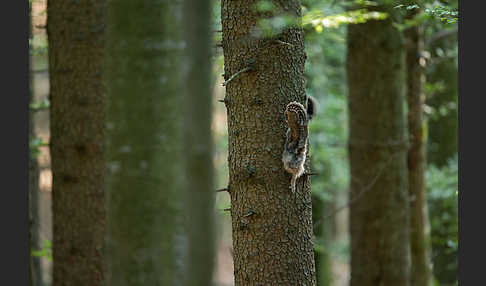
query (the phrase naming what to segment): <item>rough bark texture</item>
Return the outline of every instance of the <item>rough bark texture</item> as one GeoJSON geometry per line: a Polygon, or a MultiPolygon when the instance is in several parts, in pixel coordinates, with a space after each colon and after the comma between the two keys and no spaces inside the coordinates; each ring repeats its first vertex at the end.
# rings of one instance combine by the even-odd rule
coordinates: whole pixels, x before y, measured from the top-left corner
{"type": "MultiPolygon", "coordinates": [[[[284,111],[287,104],[292,101],[297,101],[305,105],[304,68],[305,58],[303,31],[296,27],[289,27],[273,39],[258,38],[256,22],[264,17],[256,12],[254,0],[237,1],[223,0],[221,7],[223,38],[222,42],[225,62],[225,80],[250,64],[253,70],[240,74],[227,84],[225,102],[227,109],[229,141],[229,183],[233,236],[235,285],[315,285],[315,270],[312,237],[312,209],[309,176],[304,175],[297,180],[297,193],[293,195],[289,189],[291,177],[283,168],[282,155],[287,126],[285,122],[284,111]]],[[[277,8],[283,12],[301,18],[300,1],[273,1],[277,8]]]]}
{"type": "Polygon", "coordinates": [[[189,273],[185,285],[196,286],[207,286],[212,285],[212,277],[214,265],[214,206],[215,190],[213,182],[214,177],[213,156],[211,129],[212,98],[211,93],[212,75],[210,59],[211,50],[210,45],[210,20],[211,2],[207,0],[184,0],[184,18],[189,20],[184,21],[184,29],[185,55],[183,59],[185,63],[183,78],[184,84],[183,105],[185,109],[184,113],[184,137],[183,146],[184,177],[189,179],[184,181],[184,187],[186,198],[185,208],[187,216],[188,248],[187,273],[189,273]]]}
{"type": "MultiPolygon", "coordinates": [[[[407,82],[408,124],[410,144],[410,148],[408,152],[408,166],[410,206],[410,223],[411,231],[410,235],[411,249],[411,285],[416,286],[429,286],[433,282],[432,277],[432,267],[430,253],[430,227],[428,219],[428,212],[425,183],[426,152],[425,154],[426,138],[424,130],[423,107],[425,96],[424,90],[425,80],[424,68],[422,55],[424,50],[424,35],[422,26],[416,26],[406,30],[407,48],[406,58],[407,66],[407,82]]],[[[415,13],[411,13],[408,16],[412,19],[415,13]]]]}
{"type": "MultiPolygon", "coordinates": [[[[349,153],[351,177],[351,187],[350,200],[354,201],[350,210],[351,260],[351,286],[384,285],[404,286],[409,285],[410,261],[409,232],[409,205],[407,183],[408,179],[406,158],[407,154],[406,125],[404,112],[405,80],[403,35],[392,25],[392,19],[379,21],[372,20],[362,24],[348,25],[347,68],[349,92],[349,153]]],[[[390,17],[396,17],[393,7],[376,7],[390,13],[390,17]]]]}
{"type": "Polygon", "coordinates": [[[146,0],[142,1],[120,0],[110,2],[107,36],[107,85],[108,89],[107,132],[107,171],[108,235],[107,239],[108,259],[107,285],[117,286],[134,285],[183,285],[180,268],[184,263],[184,254],[187,248],[187,237],[182,235],[183,215],[181,208],[183,172],[181,154],[181,134],[184,111],[181,107],[180,72],[183,43],[180,39],[178,28],[182,25],[180,4],[175,1],[146,0]]]}
{"type": "MultiPolygon", "coordinates": [[[[312,195],[312,208],[313,230],[313,234],[315,238],[319,241],[323,241],[323,229],[322,225],[323,223],[321,220],[323,216],[323,209],[324,203],[318,196],[312,195]]],[[[314,248],[315,271],[316,281],[316,285],[325,285],[321,281],[321,275],[323,278],[323,263],[325,264],[327,262],[325,256],[319,248],[314,248]]]]}
{"type": "Polygon", "coordinates": [[[52,191],[53,209],[53,285],[104,285],[104,262],[103,247],[105,224],[103,144],[104,140],[104,86],[102,81],[104,48],[105,1],[84,0],[76,1],[48,0],[47,17],[49,49],[50,96],[51,107],[50,114],[51,137],[50,142],[53,179],[52,191]]]}

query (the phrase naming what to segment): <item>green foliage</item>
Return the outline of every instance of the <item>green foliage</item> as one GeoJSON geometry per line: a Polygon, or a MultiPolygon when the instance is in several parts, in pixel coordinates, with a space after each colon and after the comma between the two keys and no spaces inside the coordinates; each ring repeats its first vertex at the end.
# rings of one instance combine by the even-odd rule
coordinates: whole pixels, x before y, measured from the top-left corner
{"type": "Polygon", "coordinates": [[[48,47],[47,36],[45,33],[38,33],[33,35],[33,38],[29,38],[29,53],[34,56],[47,56],[48,51],[48,47]]]}
{"type": "Polygon", "coordinates": [[[318,10],[314,10],[306,11],[303,16],[303,25],[312,25],[318,33],[323,32],[323,27],[328,28],[335,28],[341,25],[346,24],[353,24],[364,23],[370,20],[382,20],[387,18],[388,14],[383,12],[373,11],[369,11],[366,9],[357,9],[359,10],[348,11],[332,15],[324,16],[323,12],[318,10]]]}
{"type": "Polygon", "coordinates": [[[402,4],[393,7],[397,9],[410,10],[419,9],[423,8],[421,13],[416,16],[417,17],[426,20],[430,19],[434,20],[438,20],[444,23],[448,24],[452,24],[457,23],[459,14],[457,10],[448,5],[446,5],[439,1],[434,1],[431,3],[425,3],[421,6],[417,4],[412,4],[408,5],[402,4]]]}
{"type": "Polygon", "coordinates": [[[405,8],[407,10],[411,10],[415,9],[420,8],[417,4],[409,5],[400,4],[400,5],[395,6],[394,8],[398,9],[403,8],[405,8]]]}
{"type": "Polygon", "coordinates": [[[426,8],[424,11],[426,14],[436,18],[440,19],[440,21],[450,24],[456,23],[458,20],[458,11],[450,10],[447,6],[443,6],[437,5],[430,8],[426,8]]]}
{"type": "MultiPolygon", "coordinates": [[[[342,190],[347,188],[348,177],[347,166],[347,110],[345,61],[346,43],[346,31],[344,26],[340,26],[325,33],[319,33],[313,29],[306,33],[306,53],[308,58],[306,62],[307,94],[315,97],[318,102],[317,116],[310,123],[310,135],[311,152],[313,168],[320,175],[312,179],[312,191],[319,193],[323,198],[330,197],[333,190],[342,190]]],[[[342,12],[338,6],[333,8],[327,8],[328,12],[336,15],[342,12]]]]}
{"type": "Polygon", "coordinates": [[[379,4],[374,1],[359,0],[355,0],[354,3],[358,5],[365,6],[376,6],[379,4]]]}
{"type": "MultiPolygon", "coordinates": [[[[439,120],[443,117],[448,116],[451,112],[455,112],[457,108],[457,101],[451,101],[444,104],[434,107],[430,105],[424,105],[424,112],[427,119],[435,120],[439,120]]],[[[440,80],[439,82],[430,83],[430,82],[426,83],[425,90],[427,95],[432,95],[438,93],[444,92],[447,84],[440,80]]]]}
{"type": "MultiPolygon", "coordinates": [[[[316,252],[320,254],[321,268],[321,277],[318,277],[319,285],[330,285],[328,281],[333,279],[326,268],[330,260],[341,263],[347,263],[349,256],[349,241],[332,239],[332,231],[333,217],[329,216],[335,208],[346,205],[345,193],[348,188],[349,176],[347,156],[347,115],[346,82],[345,60],[346,52],[346,25],[340,25],[321,33],[312,25],[304,25],[305,33],[305,45],[307,57],[305,69],[305,75],[307,80],[306,93],[315,97],[318,102],[317,114],[310,123],[310,143],[309,154],[311,158],[311,170],[319,175],[311,178],[313,200],[319,198],[321,202],[324,202],[323,217],[313,217],[315,227],[322,227],[323,232],[316,231],[313,239],[316,252]]],[[[321,0],[314,4],[307,1],[307,5],[304,10],[304,16],[310,11],[320,11],[325,15],[340,15],[344,13],[341,6],[332,6],[331,0],[323,4],[321,0]]]]}
{"type": "Polygon", "coordinates": [[[370,11],[365,7],[372,6],[377,6],[376,2],[360,0],[355,0],[355,3],[366,8],[362,8],[348,11],[341,11],[338,13],[325,11],[333,9],[324,9],[318,5],[329,1],[323,1],[315,6],[302,6],[303,17],[301,21],[294,16],[284,13],[271,1],[265,0],[256,2],[255,9],[259,12],[268,16],[258,22],[259,32],[266,37],[273,37],[279,34],[286,28],[292,26],[312,26],[316,32],[321,33],[326,28],[336,28],[342,25],[364,23],[370,20],[382,20],[388,17],[387,13],[376,11],[370,11]]]}
{"type": "Polygon", "coordinates": [[[52,261],[52,246],[50,241],[49,240],[45,240],[43,245],[41,249],[39,250],[33,250],[31,251],[31,255],[35,257],[45,257],[50,261],[52,261]]]}
{"type": "MultiPolygon", "coordinates": [[[[338,207],[346,205],[346,201],[339,201],[340,194],[347,191],[349,184],[349,178],[347,146],[347,99],[345,62],[346,50],[346,24],[362,23],[372,19],[379,20],[389,16],[385,13],[371,11],[377,2],[369,1],[353,1],[362,6],[359,10],[348,10],[350,1],[320,0],[302,0],[302,26],[305,31],[305,47],[307,56],[305,74],[307,80],[306,93],[315,97],[319,104],[317,114],[310,123],[310,144],[311,170],[319,175],[311,178],[313,195],[338,207]]],[[[429,216],[431,223],[431,239],[435,272],[457,273],[457,156],[444,168],[429,167],[427,174],[427,187],[429,207],[429,216]]],[[[454,28],[457,24],[457,5],[447,4],[437,1],[419,1],[415,3],[402,1],[390,1],[404,16],[407,12],[417,9],[422,9],[413,19],[407,19],[401,23],[393,23],[402,29],[416,25],[424,25],[427,39],[431,39],[437,32],[454,28]],[[401,2],[410,4],[395,5],[401,2]]],[[[279,13],[272,1],[260,1],[255,8],[268,17],[259,24],[261,29],[266,30],[265,35],[275,35],[290,25],[296,24],[295,20],[279,13]]],[[[332,259],[340,259],[345,262],[349,257],[349,241],[325,241],[324,237],[313,238],[317,251],[327,255],[332,254],[332,259]]],[[[453,47],[446,45],[440,49],[429,50],[432,58],[426,67],[429,72],[434,69],[435,61],[457,59],[457,44],[453,47]]],[[[440,117],[458,106],[455,100],[442,107],[434,108],[430,106],[423,106],[428,119],[440,117]]],[[[443,91],[447,82],[437,81],[426,83],[427,99],[433,94],[443,91]]],[[[229,208],[227,200],[221,200],[217,209],[229,208]]],[[[324,216],[334,211],[328,208],[324,210],[324,216]]],[[[220,148],[225,151],[227,146],[221,144],[220,148]]],[[[444,286],[445,281],[440,280],[440,285],[444,286]]],[[[231,213],[221,211],[225,216],[231,213]]],[[[227,142],[226,136],[222,142],[227,142]]],[[[218,8],[215,14],[219,12],[219,1],[218,8]]],[[[223,179],[220,186],[224,186],[223,179]]]]}
{"type": "Polygon", "coordinates": [[[433,166],[429,166],[426,175],[427,182],[426,186],[427,190],[429,211],[429,217],[431,230],[432,257],[434,265],[434,271],[437,277],[447,277],[448,281],[439,281],[441,285],[445,284],[452,285],[457,278],[458,233],[458,160],[457,155],[445,166],[441,168],[433,166]]]}
{"type": "Polygon", "coordinates": [[[42,140],[44,139],[41,138],[34,138],[30,140],[29,145],[30,152],[31,158],[37,158],[40,153],[40,147],[47,146],[48,146],[48,143],[42,140]]]}
{"type": "Polygon", "coordinates": [[[348,181],[348,170],[346,142],[347,124],[347,115],[346,111],[347,103],[345,98],[341,96],[333,94],[328,94],[324,96],[316,95],[320,103],[320,111],[315,120],[311,122],[310,131],[312,135],[311,140],[311,150],[313,170],[319,174],[319,177],[313,179],[312,191],[323,200],[328,201],[334,201],[334,192],[346,189],[348,181]]]}
{"type": "Polygon", "coordinates": [[[40,101],[32,102],[30,103],[29,108],[33,111],[41,110],[46,109],[48,109],[50,105],[50,103],[49,99],[46,98],[46,99],[40,101]]]}

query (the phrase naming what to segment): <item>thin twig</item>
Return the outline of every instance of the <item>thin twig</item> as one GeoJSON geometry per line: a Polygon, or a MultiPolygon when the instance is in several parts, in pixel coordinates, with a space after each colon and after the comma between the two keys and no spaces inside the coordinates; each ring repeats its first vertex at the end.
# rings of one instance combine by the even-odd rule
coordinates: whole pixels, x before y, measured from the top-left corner
{"type": "Polygon", "coordinates": [[[228,191],[229,193],[229,189],[227,188],[222,188],[224,189],[219,189],[215,191],[217,192],[221,192],[228,191]]]}
{"type": "Polygon", "coordinates": [[[251,210],[246,214],[241,216],[244,217],[248,217],[257,213],[252,210],[251,210]]]}
{"type": "Polygon", "coordinates": [[[276,42],[280,44],[287,45],[291,47],[293,47],[295,46],[289,43],[285,42],[284,42],[280,40],[273,40],[276,42]]]}
{"type": "Polygon", "coordinates": [[[233,75],[226,81],[222,84],[222,86],[226,86],[230,81],[240,74],[244,72],[248,71],[252,69],[250,66],[248,66],[243,69],[239,71],[233,75]]]}

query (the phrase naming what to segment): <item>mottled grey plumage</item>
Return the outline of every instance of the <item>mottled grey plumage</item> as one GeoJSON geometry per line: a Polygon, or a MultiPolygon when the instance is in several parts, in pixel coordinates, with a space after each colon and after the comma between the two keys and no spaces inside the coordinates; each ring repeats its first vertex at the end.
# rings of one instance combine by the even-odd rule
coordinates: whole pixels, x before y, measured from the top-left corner
{"type": "Polygon", "coordinates": [[[286,120],[289,127],[286,134],[286,140],[282,156],[282,160],[285,170],[291,174],[292,174],[290,189],[295,193],[295,186],[297,178],[301,176],[304,172],[304,164],[306,157],[308,141],[308,119],[306,110],[303,105],[295,101],[288,104],[285,111],[286,120]]]}

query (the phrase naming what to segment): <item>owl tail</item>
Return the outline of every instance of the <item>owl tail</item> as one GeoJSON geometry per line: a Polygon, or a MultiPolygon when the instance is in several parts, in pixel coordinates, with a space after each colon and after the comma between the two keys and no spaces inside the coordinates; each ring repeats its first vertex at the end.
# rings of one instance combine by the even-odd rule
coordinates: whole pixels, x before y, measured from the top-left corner
{"type": "Polygon", "coordinates": [[[294,175],[292,175],[291,184],[290,183],[290,188],[293,194],[294,192],[295,194],[296,188],[296,176],[294,175]]]}

